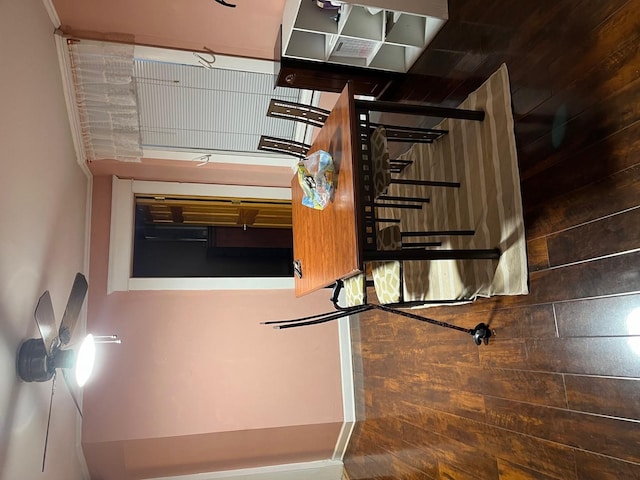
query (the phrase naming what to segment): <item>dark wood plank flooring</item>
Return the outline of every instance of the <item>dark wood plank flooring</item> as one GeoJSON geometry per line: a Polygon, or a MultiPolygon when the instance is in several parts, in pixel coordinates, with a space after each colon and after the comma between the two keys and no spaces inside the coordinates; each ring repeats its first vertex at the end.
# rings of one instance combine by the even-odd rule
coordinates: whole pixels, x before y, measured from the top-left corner
{"type": "Polygon", "coordinates": [[[640,479],[640,0],[449,0],[450,20],[404,81],[385,92],[386,100],[456,105],[505,62],[510,74],[528,246],[530,295],[490,298],[466,306],[429,308],[421,313],[468,328],[486,321],[497,332],[490,345],[476,347],[468,335],[380,312],[365,313],[352,323],[358,421],[344,460],[350,479],[640,479]]]}

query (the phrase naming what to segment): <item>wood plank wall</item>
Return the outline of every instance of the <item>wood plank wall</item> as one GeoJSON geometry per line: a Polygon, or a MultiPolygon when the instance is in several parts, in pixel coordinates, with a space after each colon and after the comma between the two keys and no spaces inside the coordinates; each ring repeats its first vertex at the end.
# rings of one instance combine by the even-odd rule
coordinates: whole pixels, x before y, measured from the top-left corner
{"type": "Polygon", "coordinates": [[[404,81],[385,94],[385,99],[456,105],[506,61],[510,73],[527,234],[531,293],[526,296],[493,298],[458,307],[427,309],[424,314],[469,328],[482,321],[498,332],[489,346],[476,347],[466,334],[376,312],[363,315],[352,325],[358,421],[345,458],[346,471],[352,480],[369,478],[410,479],[640,479],[640,0],[450,0],[450,21],[404,81]]]}

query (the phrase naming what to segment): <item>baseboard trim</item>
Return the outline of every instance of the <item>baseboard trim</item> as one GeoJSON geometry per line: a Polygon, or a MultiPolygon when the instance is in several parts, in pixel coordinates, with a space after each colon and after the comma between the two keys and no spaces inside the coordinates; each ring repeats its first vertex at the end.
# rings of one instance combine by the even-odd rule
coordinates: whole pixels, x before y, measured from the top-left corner
{"type": "Polygon", "coordinates": [[[341,478],[343,471],[343,467],[341,462],[330,460],[322,460],[303,463],[279,465],[225,471],[221,471],[165,477],[161,477],[147,478],[147,480],[197,480],[232,479],[237,478],[246,479],[251,478],[255,480],[296,480],[302,478],[312,478],[315,480],[337,480],[341,478]]]}
{"type": "Polygon", "coordinates": [[[341,363],[342,392],[343,400],[343,408],[344,422],[337,440],[332,459],[342,461],[355,425],[356,418],[355,405],[355,397],[352,354],[350,326],[350,316],[339,318],[339,343],[341,363]]]}

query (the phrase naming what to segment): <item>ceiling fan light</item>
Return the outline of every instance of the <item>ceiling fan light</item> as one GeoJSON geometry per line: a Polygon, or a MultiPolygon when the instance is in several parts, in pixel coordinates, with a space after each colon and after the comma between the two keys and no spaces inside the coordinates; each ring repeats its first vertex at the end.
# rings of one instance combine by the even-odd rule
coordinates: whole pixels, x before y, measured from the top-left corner
{"type": "Polygon", "coordinates": [[[88,334],[83,341],[78,352],[75,369],[75,375],[77,384],[81,387],[85,385],[89,378],[93,369],[96,351],[94,338],[92,334],[88,334]]]}

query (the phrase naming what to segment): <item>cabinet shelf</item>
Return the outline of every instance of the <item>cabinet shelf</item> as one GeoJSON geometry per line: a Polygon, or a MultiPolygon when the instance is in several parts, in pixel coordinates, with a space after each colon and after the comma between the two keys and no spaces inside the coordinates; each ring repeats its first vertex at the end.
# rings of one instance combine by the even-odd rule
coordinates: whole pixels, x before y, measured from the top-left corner
{"type": "Polygon", "coordinates": [[[332,63],[338,63],[340,64],[360,67],[368,67],[369,65],[367,58],[349,57],[339,57],[333,55],[329,57],[328,61],[332,63]]]}
{"type": "Polygon", "coordinates": [[[372,60],[369,66],[372,68],[402,72],[406,72],[410,66],[421,52],[421,49],[417,48],[391,44],[383,44],[380,48],[376,55],[372,60]]]}
{"type": "Polygon", "coordinates": [[[293,28],[302,30],[313,31],[320,33],[338,34],[338,24],[334,18],[336,12],[331,10],[323,10],[318,8],[313,1],[302,0],[299,5],[293,28]]]}
{"type": "Polygon", "coordinates": [[[424,48],[426,45],[426,29],[427,21],[426,17],[405,14],[392,12],[387,12],[387,21],[386,25],[387,31],[385,41],[389,43],[424,48]]]}
{"type": "Polygon", "coordinates": [[[378,41],[382,41],[384,34],[384,11],[380,11],[375,14],[370,13],[366,7],[356,6],[352,6],[345,15],[346,19],[342,27],[340,34],[346,36],[378,41]]]}
{"type": "Polygon", "coordinates": [[[319,9],[313,0],[287,0],[283,17],[283,55],[302,59],[399,72],[406,72],[446,22],[447,16],[447,0],[397,0],[393,2],[381,0],[362,0],[373,4],[343,4],[338,18],[335,10],[319,9]]]}
{"type": "Polygon", "coordinates": [[[284,53],[285,55],[293,57],[323,61],[327,59],[326,50],[326,36],[322,34],[298,30],[294,30],[291,35],[291,38],[284,53]]]}

